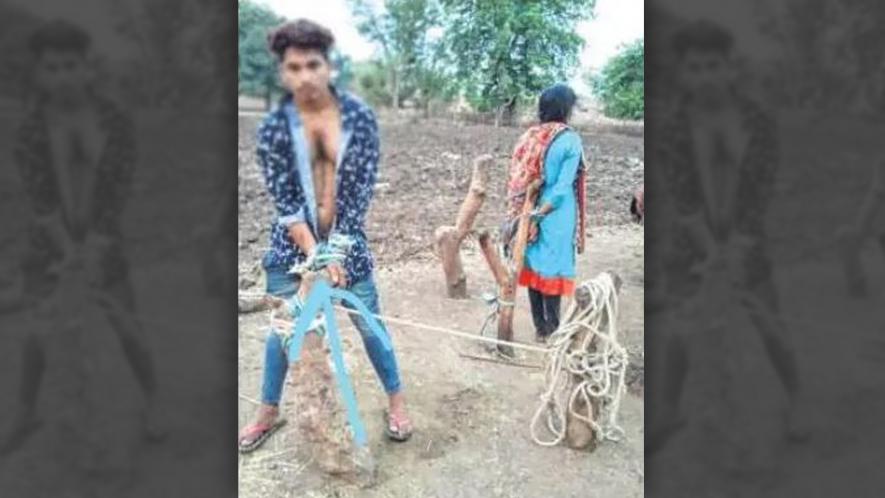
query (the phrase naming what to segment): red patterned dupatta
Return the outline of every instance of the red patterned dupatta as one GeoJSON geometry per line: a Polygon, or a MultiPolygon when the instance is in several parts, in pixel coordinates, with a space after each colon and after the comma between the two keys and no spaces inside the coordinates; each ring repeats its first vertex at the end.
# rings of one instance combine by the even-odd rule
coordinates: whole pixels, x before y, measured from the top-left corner
{"type": "MultiPolygon", "coordinates": [[[[503,236],[503,243],[509,247],[512,238],[515,234],[515,226],[524,204],[527,188],[534,180],[543,178],[543,166],[547,151],[554,140],[561,132],[570,129],[567,125],[557,122],[549,122],[534,126],[525,131],[516,144],[512,157],[509,172],[507,214],[503,236]]],[[[575,183],[575,190],[578,207],[578,219],[575,236],[576,247],[582,248],[586,225],[586,164],[582,156],[575,183]]]]}

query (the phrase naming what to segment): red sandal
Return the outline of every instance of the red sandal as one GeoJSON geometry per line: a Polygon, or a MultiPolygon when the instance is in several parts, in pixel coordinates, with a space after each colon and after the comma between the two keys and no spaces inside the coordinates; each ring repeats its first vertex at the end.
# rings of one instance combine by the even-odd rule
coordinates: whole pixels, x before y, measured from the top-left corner
{"type": "Polygon", "coordinates": [[[412,434],[411,425],[407,419],[402,419],[396,416],[392,416],[386,409],[384,415],[386,425],[385,430],[386,435],[391,441],[400,442],[404,442],[409,440],[412,434]]]}
{"type": "Polygon", "coordinates": [[[279,419],[271,424],[257,423],[246,426],[241,432],[238,439],[238,449],[241,454],[253,452],[257,449],[279,429],[286,424],[286,419],[279,419]],[[252,439],[248,442],[243,441],[252,439]]]}

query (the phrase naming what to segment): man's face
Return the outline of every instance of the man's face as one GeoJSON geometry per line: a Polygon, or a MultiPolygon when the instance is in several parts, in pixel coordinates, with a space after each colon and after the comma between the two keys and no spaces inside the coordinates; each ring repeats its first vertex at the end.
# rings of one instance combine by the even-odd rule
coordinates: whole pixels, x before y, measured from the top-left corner
{"type": "Polygon", "coordinates": [[[680,65],[680,78],[683,86],[691,97],[702,105],[712,106],[721,103],[727,96],[732,83],[732,73],[729,56],[717,50],[691,49],[683,54],[680,65]]]}
{"type": "Polygon", "coordinates": [[[290,47],[285,52],[280,67],[281,77],[285,87],[296,95],[298,99],[304,102],[314,102],[327,92],[331,79],[331,65],[318,50],[306,50],[290,47]]]}
{"type": "Polygon", "coordinates": [[[92,81],[92,71],[84,54],[75,51],[55,50],[46,50],[38,57],[36,71],[36,82],[38,87],[52,99],[63,105],[71,105],[82,101],[92,81]]]}

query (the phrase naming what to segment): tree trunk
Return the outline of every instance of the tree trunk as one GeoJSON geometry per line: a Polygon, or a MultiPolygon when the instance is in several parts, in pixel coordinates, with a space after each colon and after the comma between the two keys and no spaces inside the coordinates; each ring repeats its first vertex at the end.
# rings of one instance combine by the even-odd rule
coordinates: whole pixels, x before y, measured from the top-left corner
{"type": "Polygon", "coordinates": [[[511,277],[516,279],[524,266],[524,256],[527,243],[528,233],[530,220],[528,216],[534,208],[539,190],[541,185],[541,180],[536,180],[527,187],[526,197],[522,212],[522,216],[519,220],[513,248],[514,274],[511,277]]]}
{"type": "MultiPolygon", "coordinates": [[[[310,452],[321,469],[328,474],[336,475],[352,480],[358,480],[361,474],[356,462],[353,442],[346,426],[344,410],[339,400],[339,394],[329,362],[329,350],[325,346],[321,337],[314,333],[309,333],[305,335],[300,359],[289,358],[291,365],[291,384],[296,407],[295,417],[301,436],[300,440],[308,444],[310,452]]],[[[316,277],[316,274],[307,274],[303,280],[299,290],[299,296],[306,301],[310,288],[316,277]]]]}
{"type": "Polygon", "coordinates": [[[516,108],[517,98],[518,97],[514,96],[509,99],[502,109],[501,125],[509,127],[513,125],[514,117],[516,108]]]}
{"type": "Polygon", "coordinates": [[[456,221],[457,234],[459,241],[463,241],[472,229],[475,219],[485,200],[488,180],[488,170],[494,163],[493,155],[485,154],[475,158],[470,183],[467,195],[459,210],[456,221]]]}
{"type": "Polygon", "coordinates": [[[460,299],[464,299],[467,297],[466,282],[466,276],[464,273],[459,250],[460,244],[457,235],[457,228],[450,226],[444,226],[437,229],[434,236],[436,253],[441,258],[446,284],[446,293],[449,298],[460,299]]]}
{"type": "MultiPolygon", "coordinates": [[[[529,219],[526,215],[533,210],[541,183],[540,179],[536,180],[528,186],[522,213],[524,215],[519,219],[517,231],[514,237],[512,259],[514,263],[512,272],[508,276],[507,284],[501,287],[500,298],[508,303],[515,303],[516,291],[519,275],[524,265],[524,255],[527,242],[529,223],[529,219]]],[[[499,317],[498,328],[498,340],[513,342],[513,318],[514,306],[502,306],[499,317]]],[[[506,353],[510,351],[505,349],[506,353]]]]}
{"type": "Polygon", "coordinates": [[[484,231],[479,236],[479,242],[482,253],[491,270],[497,284],[502,288],[509,284],[509,275],[506,267],[501,260],[497,251],[494,246],[493,237],[489,231],[484,231]]]}
{"type": "Polygon", "coordinates": [[[463,299],[467,297],[467,279],[464,273],[460,253],[460,247],[464,239],[471,233],[474,222],[486,198],[486,185],[488,181],[488,170],[494,162],[493,156],[487,154],[477,157],[474,161],[473,170],[469,190],[459,210],[456,220],[455,226],[444,226],[437,229],[434,236],[436,251],[442,262],[448,297],[458,299],[463,299]]]}
{"type": "Polygon", "coordinates": [[[400,107],[399,94],[400,91],[399,86],[400,88],[399,74],[396,68],[393,68],[391,72],[391,86],[392,108],[397,111],[398,111],[400,107]]]}
{"type": "MultiPolygon", "coordinates": [[[[590,451],[595,450],[599,442],[599,437],[590,425],[584,421],[576,418],[568,411],[566,415],[566,443],[570,448],[580,450],[586,449],[590,451]]],[[[577,307],[576,313],[580,313],[592,305],[591,295],[584,288],[577,288],[575,296],[575,300],[577,307]]],[[[580,348],[586,336],[587,330],[583,330],[575,335],[569,347],[570,351],[580,348]]],[[[595,420],[599,413],[601,408],[596,400],[591,400],[590,418],[595,420]]],[[[578,413],[587,413],[587,403],[579,397],[575,404],[575,408],[578,413]]],[[[622,281],[620,277],[613,272],[608,272],[613,276],[616,292],[620,292],[622,281]]],[[[575,385],[582,380],[580,376],[574,375],[571,380],[571,385],[575,385]]],[[[597,345],[597,341],[593,341],[590,346],[592,352],[597,345]]],[[[607,326],[603,322],[602,327],[607,326]]]]}

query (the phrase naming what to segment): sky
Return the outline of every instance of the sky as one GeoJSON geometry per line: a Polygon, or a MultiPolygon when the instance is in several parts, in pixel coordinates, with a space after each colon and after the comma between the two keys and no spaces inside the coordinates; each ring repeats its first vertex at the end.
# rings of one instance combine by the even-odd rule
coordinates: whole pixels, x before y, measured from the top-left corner
{"type": "MultiPolygon", "coordinates": [[[[620,45],[644,37],[644,0],[597,0],[595,19],[580,23],[576,31],[585,39],[585,47],[581,55],[581,67],[572,83],[578,91],[587,91],[586,86],[579,76],[591,68],[598,69],[615,53],[620,45]]],[[[359,34],[346,0],[324,0],[320,2],[304,0],[258,0],[283,16],[289,18],[308,18],[326,26],[335,34],[339,49],[357,61],[366,60],[372,57],[374,50],[373,45],[359,34]]]]}

